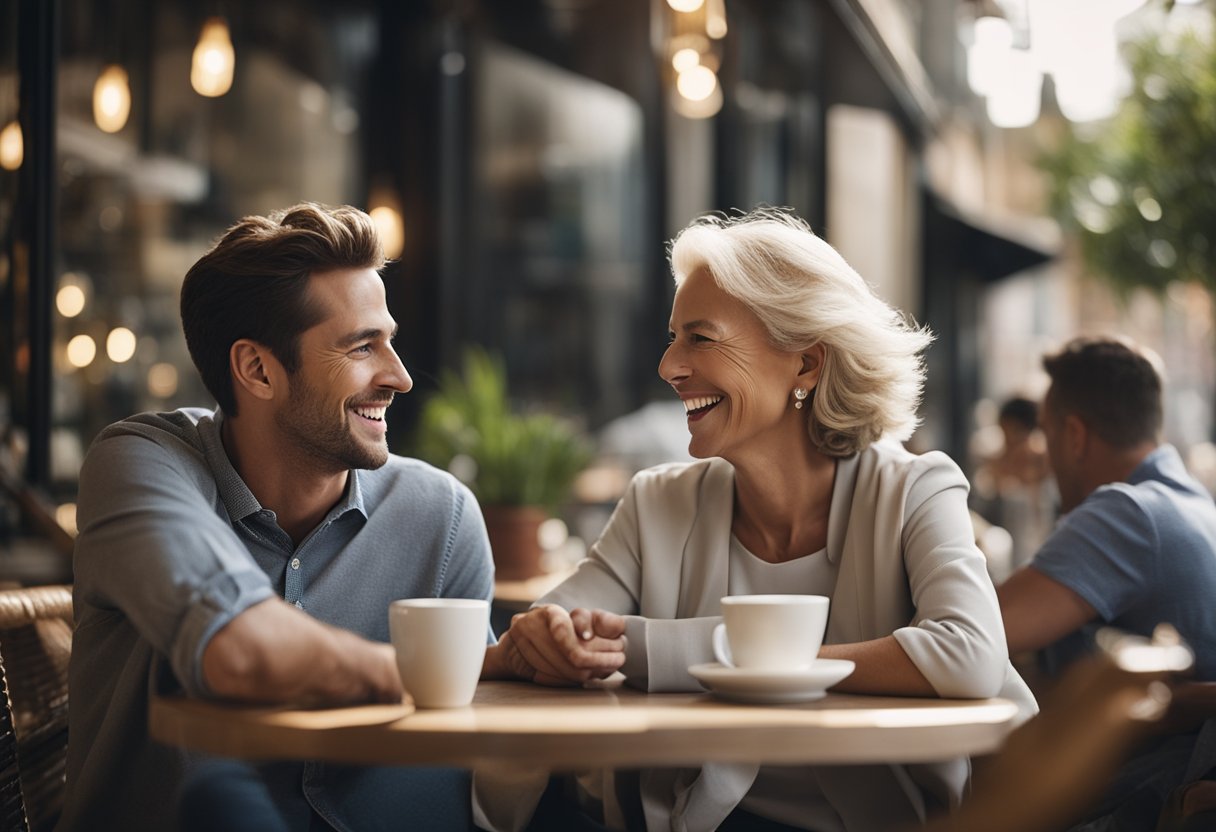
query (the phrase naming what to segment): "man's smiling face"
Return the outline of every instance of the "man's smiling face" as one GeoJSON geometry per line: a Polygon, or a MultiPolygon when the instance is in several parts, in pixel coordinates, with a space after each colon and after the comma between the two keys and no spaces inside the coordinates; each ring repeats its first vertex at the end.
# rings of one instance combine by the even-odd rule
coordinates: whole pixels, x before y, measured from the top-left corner
{"type": "Polygon", "coordinates": [[[395,394],[410,391],[413,382],[392,345],[397,325],[388,312],[382,278],[371,268],[314,273],[309,280],[310,301],[327,311],[322,321],[300,335],[298,369],[290,375],[288,397],[275,416],[277,428],[314,464],[327,471],[337,472],[354,468],[377,469],[388,460],[385,413],[395,394]]]}

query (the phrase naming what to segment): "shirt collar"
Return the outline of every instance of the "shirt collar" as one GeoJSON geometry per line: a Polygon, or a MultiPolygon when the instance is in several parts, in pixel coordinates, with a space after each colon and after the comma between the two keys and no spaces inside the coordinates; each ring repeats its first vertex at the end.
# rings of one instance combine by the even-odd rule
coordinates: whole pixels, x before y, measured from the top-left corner
{"type": "Polygon", "coordinates": [[[232,522],[241,520],[262,510],[262,506],[246,485],[231,463],[222,442],[222,429],[223,415],[221,409],[217,408],[210,416],[201,418],[198,424],[198,430],[205,457],[214,477],[221,498],[232,522]]]}
{"type": "Polygon", "coordinates": [[[364,503],[362,480],[368,473],[359,469],[351,469],[348,473],[348,482],[344,499],[338,503],[330,514],[330,518],[336,518],[351,510],[358,511],[366,519],[367,513],[364,503]]]}
{"type": "Polygon", "coordinates": [[[1177,479],[1180,473],[1185,474],[1185,466],[1177,450],[1171,444],[1163,443],[1145,456],[1129,476],[1127,482],[1134,485],[1149,480],[1157,479],[1164,475],[1177,479]]]}
{"type": "MultiPolygon", "coordinates": [[[[221,498],[231,520],[235,522],[260,512],[263,508],[231,463],[222,442],[223,412],[217,407],[210,417],[205,416],[199,420],[198,429],[205,457],[214,477],[221,498]]],[[[364,500],[364,488],[360,480],[367,473],[353,468],[349,471],[347,485],[343,498],[327,513],[327,520],[333,520],[354,509],[367,518],[364,500]]]]}

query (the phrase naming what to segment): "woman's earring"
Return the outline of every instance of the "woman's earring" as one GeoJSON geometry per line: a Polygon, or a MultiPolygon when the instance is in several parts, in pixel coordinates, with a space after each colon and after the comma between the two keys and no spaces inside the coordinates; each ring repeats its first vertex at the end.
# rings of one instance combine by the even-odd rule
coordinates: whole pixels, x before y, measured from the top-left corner
{"type": "Polygon", "coordinates": [[[809,392],[806,388],[798,387],[794,389],[793,394],[796,401],[794,405],[795,409],[802,409],[804,400],[808,397],[809,392]]]}

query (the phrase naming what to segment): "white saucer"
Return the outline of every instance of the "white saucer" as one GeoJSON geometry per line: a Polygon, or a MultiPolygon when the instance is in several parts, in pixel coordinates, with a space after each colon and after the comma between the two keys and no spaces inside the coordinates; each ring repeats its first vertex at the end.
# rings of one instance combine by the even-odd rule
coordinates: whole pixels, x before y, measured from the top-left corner
{"type": "Polygon", "coordinates": [[[728,667],[716,662],[693,665],[688,668],[690,674],[715,695],[728,700],[764,704],[785,704],[811,701],[824,697],[827,688],[842,680],[853,672],[856,664],[849,660],[816,659],[809,668],[793,671],[765,671],[728,667]]]}

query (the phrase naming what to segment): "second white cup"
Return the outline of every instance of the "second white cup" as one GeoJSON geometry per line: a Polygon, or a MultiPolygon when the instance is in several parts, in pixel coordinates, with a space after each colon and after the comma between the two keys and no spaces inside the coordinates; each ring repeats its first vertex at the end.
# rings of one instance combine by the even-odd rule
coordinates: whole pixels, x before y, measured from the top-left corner
{"type": "Polygon", "coordinates": [[[713,634],[713,651],[718,662],[727,667],[767,671],[795,671],[808,669],[816,658],[824,636],[828,615],[829,597],[814,595],[741,595],[722,597],[721,604],[724,621],[715,628],[713,634]]]}
{"type": "Polygon", "coordinates": [[[420,598],[394,601],[389,606],[390,633],[403,686],[412,696],[416,706],[423,708],[447,708],[462,707],[471,703],[482,669],[489,628],[489,603],[483,599],[420,598]]]}

